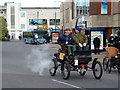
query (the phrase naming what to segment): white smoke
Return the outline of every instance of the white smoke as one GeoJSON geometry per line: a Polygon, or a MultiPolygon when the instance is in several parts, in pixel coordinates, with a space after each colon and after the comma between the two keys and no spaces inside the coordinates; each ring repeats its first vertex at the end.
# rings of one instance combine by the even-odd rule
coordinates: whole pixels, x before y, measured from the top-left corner
{"type": "Polygon", "coordinates": [[[50,56],[50,50],[49,52],[50,48],[50,45],[48,44],[41,46],[38,48],[32,48],[32,50],[30,54],[26,57],[28,69],[29,68],[33,71],[31,72],[39,73],[39,75],[43,75],[47,73],[48,73],[50,64],[52,58],[50,56]]]}

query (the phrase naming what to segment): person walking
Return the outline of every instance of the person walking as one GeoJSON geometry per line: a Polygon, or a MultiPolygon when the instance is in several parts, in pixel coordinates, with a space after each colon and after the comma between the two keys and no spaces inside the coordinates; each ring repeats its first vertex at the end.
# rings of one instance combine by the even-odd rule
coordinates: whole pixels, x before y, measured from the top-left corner
{"type": "Polygon", "coordinates": [[[12,36],[12,41],[14,38],[12,34],[12,36]]]}
{"type": "Polygon", "coordinates": [[[96,39],[95,37],[93,41],[95,53],[96,55],[97,53],[100,54],[99,47],[100,49],[100,40],[97,36],[96,39]]]}
{"type": "Polygon", "coordinates": [[[46,38],[48,44],[49,42],[50,44],[50,36],[48,34],[46,38]]]}
{"type": "Polygon", "coordinates": [[[73,38],[76,44],[79,45],[79,49],[80,51],[83,50],[88,50],[87,46],[88,40],[88,39],[85,35],[81,33],[81,31],[79,27],[76,27],[75,29],[75,33],[73,34],[73,38]]]}

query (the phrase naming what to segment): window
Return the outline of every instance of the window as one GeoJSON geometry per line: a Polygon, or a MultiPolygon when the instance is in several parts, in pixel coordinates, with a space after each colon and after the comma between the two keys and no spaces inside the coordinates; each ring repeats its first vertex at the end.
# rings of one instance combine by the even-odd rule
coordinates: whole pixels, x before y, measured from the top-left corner
{"type": "Polygon", "coordinates": [[[80,15],[82,15],[82,10],[80,10],[80,15]]]}
{"type": "Polygon", "coordinates": [[[21,29],[25,29],[25,24],[21,24],[21,29]]]}
{"type": "Polygon", "coordinates": [[[21,17],[25,18],[23,17],[25,17],[25,13],[21,13],[21,17]]]}
{"type": "Polygon", "coordinates": [[[15,28],[15,7],[13,6],[11,6],[10,10],[11,12],[11,16],[10,14],[11,18],[11,28],[15,28]]]}
{"type": "MultiPolygon", "coordinates": [[[[50,19],[50,25],[55,25],[55,19],[50,19]]],[[[56,25],[60,25],[60,19],[56,19],[56,25]]]]}
{"type": "Polygon", "coordinates": [[[78,15],[79,10],[77,8],[77,17],[78,15]]]}
{"type": "Polygon", "coordinates": [[[87,11],[86,12],[87,9],[84,5],[84,17],[86,15],[87,11]]]}
{"type": "Polygon", "coordinates": [[[43,25],[46,24],[47,26],[47,19],[43,19],[43,25]]]}

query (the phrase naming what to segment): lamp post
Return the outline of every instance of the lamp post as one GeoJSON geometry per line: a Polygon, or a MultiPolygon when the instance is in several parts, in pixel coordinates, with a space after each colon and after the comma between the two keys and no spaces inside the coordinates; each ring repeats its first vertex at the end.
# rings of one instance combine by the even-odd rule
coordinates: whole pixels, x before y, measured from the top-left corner
{"type": "Polygon", "coordinates": [[[37,11],[37,27],[38,29],[38,25],[39,17],[39,11],[37,11]]]}
{"type": "Polygon", "coordinates": [[[56,11],[55,13],[55,32],[56,30],[56,11]]]}

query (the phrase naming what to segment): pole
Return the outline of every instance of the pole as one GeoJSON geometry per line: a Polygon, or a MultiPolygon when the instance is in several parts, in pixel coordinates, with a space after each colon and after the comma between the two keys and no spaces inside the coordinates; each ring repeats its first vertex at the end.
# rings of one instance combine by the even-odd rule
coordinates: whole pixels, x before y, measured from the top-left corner
{"type": "Polygon", "coordinates": [[[0,37],[2,41],[2,16],[1,18],[1,36],[0,37]]]}
{"type": "Polygon", "coordinates": [[[38,27],[38,23],[39,19],[38,21],[39,15],[39,11],[37,11],[37,29],[38,27]]]}
{"type": "Polygon", "coordinates": [[[56,11],[55,13],[55,32],[56,30],[56,11]]]}

